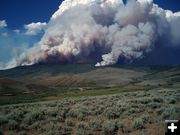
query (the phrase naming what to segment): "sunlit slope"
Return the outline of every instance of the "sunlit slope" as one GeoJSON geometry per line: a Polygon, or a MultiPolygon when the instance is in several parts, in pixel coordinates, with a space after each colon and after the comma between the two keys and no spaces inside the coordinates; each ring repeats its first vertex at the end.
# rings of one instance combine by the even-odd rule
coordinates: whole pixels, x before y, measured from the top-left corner
{"type": "MultiPolygon", "coordinates": [[[[143,71],[135,71],[132,69],[128,69],[117,67],[104,67],[96,68],[92,65],[76,64],[72,64],[70,65],[38,65],[30,67],[23,67],[5,71],[1,71],[0,74],[1,79],[8,78],[10,82],[16,80],[17,83],[25,84],[29,84],[30,83],[48,86],[64,86],[71,85],[76,86],[88,84],[101,85],[120,85],[131,82],[134,79],[141,77],[147,73],[143,71]]],[[[11,85],[11,82],[10,84],[7,85],[11,85]]]]}
{"type": "Polygon", "coordinates": [[[24,67],[15,68],[10,70],[0,71],[0,102],[1,104],[38,101],[74,97],[88,96],[105,95],[114,94],[123,92],[132,91],[144,90],[144,91],[153,89],[158,88],[180,88],[180,66],[123,66],[105,67],[101,67],[97,68],[92,65],[88,64],[78,64],[56,65],[41,65],[37,65],[24,67]]]}

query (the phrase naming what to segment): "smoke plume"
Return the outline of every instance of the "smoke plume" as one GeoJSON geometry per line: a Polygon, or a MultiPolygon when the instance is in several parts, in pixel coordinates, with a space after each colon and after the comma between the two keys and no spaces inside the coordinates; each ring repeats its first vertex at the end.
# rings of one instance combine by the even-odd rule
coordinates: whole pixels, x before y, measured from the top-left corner
{"type": "Polygon", "coordinates": [[[156,42],[164,38],[169,41],[169,46],[177,46],[180,42],[180,32],[179,28],[180,24],[180,12],[173,13],[172,11],[163,9],[154,4],[152,0],[128,0],[125,5],[122,0],[65,0],[59,7],[59,8],[52,16],[48,24],[42,39],[32,48],[23,53],[20,57],[12,60],[9,64],[11,67],[25,65],[30,65],[41,62],[70,62],[68,63],[80,62],[93,63],[97,66],[103,66],[116,64],[120,58],[123,58],[130,62],[143,57],[145,53],[152,51],[156,42]]]}

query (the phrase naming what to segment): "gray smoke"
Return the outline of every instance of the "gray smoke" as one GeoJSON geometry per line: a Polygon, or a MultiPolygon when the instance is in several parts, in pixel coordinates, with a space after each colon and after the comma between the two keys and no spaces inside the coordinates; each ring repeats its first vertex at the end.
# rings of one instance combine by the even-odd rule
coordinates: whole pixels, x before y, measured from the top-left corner
{"type": "Polygon", "coordinates": [[[147,53],[153,49],[154,43],[160,39],[165,38],[169,40],[171,44],[168,45],[174,47],[180,43],[180,12],[173,13],[172,11],[162,9],[151,0],[128,0],[126,5],[121,0],[65,0],[54,14],[50,20],[45,31],[45,33],[40,41],[32,48],[23,53],[20,57],[14,59],[9,63],[10,67],[25,65],[30,65],[41,62],[79,62],[79,61],[96,63],[96,66],[102,66],[116,64],[120,58],[126,58],[129,62],[143,57],[144,53],[147,53]]]}

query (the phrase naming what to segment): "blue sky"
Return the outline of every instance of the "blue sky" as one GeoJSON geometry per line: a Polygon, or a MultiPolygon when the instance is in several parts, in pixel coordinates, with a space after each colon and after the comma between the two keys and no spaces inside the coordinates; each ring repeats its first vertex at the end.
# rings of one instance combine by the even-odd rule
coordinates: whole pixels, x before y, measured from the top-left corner
{"type": "MultiPolygon", "coordinates": [[[[49,19],[52,15],[58,8],[62,0],[1,0],[0,3],[0,20],[6,20],[8,24],[8,28],[13,29],[18,29],[22,28],[24,24],[28,24],[32,22],[48,22],[49,19]]],[[[180,8],[180,1],[178,0],[154,0],[154,2],[158,4],[161,7],[165,9],[169,9],[173,11],[178,11],[180,8]]],[[[127,0],[123,0],[125,1],[127,0]]]]}
{"type": "Polygon", "coordinates": [[[28,35],[24,34],[26,30],[24,28],[26,24],[29,24],[33,22],[48,22],[53,13],[57,10],[59,6],[62,1],[60,0],[1,0],[0,3],[0,21],[5,20],[7,24],[7,27],[0,28],[0,63],[3,63],[9,61],[14,54],[15,53],[17,53],[17,51],[23,51],[28,47],[32,46],[35,43],[39,41],[42,35],[42,33],[40,33],[36,35],[28,35]]]}
{"type": "Polygon", "coordinates": [[[0,18],[1,20],[5,19],[7,21],[8,25],[9,28],[14,29],[21,28],[24,24],[28,24],[32,22],[48,22],[49,19],[52,15],[58,8],[61,2],[61,0],[1,0],[0,3],[0,18]]]}
{"type": "MultiPolygon", "coordinates": [[[[32,35],[25,34],[25,25],[30,24],[33,22],[45,22],[47,23],[52,15],[58,8],[62,0],[0,0],[0,20],[6,20],[7,26],[8,27],[1,28],[0,31],[0,59],[0,63],[7,62],[14,54],[12,53],[17,53],[17,51],[22,51],[28,47],[32,46],[35,43],[39,41],[43,33],[41,31],[37,34],[30,34],[32,35]]],[[[175,12],[180,10],[180,4],[179,0],[154,0],[154,2],[158,4],[162,8],[171,10],[175,12]]]]}

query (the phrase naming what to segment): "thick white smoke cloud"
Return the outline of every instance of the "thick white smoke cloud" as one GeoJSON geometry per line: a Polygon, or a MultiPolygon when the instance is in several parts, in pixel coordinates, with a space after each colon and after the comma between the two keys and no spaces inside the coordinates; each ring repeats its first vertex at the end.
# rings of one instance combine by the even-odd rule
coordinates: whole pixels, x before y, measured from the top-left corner
{"type": "Polygon", "coordinates": [[[96,66],[112,65],[118,62],[119,58],[124,58],[130,61],[143,57],[143,54],[152,50],[155,42],[161,38],[165,37],[167,39],[171,41],[172,45],[178,45],[180,42],[180,32],[179,28],[180,22],[180,12],[174,13],[168,10],[163,9],[154,4],[152,0],[130,0],[125,4],[119,0],[65,0],[54,14],[49,22],[44,35],[39,43],[34,47],[25,52],[18,58],[11,62],[11,66],[29,65],[41,62],[79,62],[79,61],[96,63],[96,66]]]}

